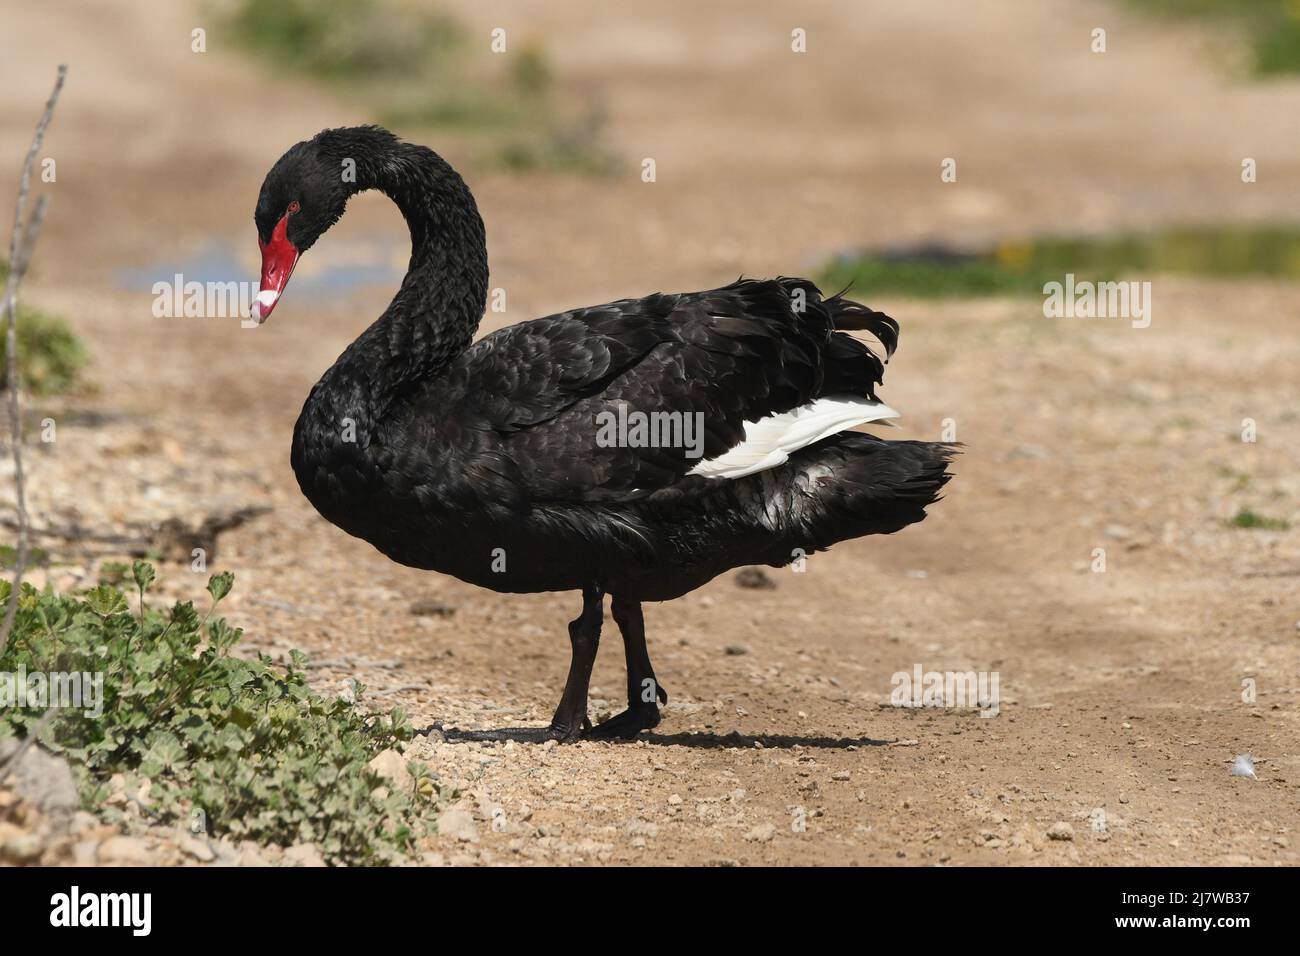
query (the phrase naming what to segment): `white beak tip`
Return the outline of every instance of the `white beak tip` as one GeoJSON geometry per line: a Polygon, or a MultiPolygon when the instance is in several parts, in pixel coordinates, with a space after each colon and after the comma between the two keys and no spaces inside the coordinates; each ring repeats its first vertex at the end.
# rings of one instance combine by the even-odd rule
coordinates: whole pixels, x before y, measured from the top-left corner
{"type": "Polygon", "coordinates": [[[278,299],[279,293],[274,290],[261,290],[256,296],[250,308],[250,317],[261,323],[278,299]]]}

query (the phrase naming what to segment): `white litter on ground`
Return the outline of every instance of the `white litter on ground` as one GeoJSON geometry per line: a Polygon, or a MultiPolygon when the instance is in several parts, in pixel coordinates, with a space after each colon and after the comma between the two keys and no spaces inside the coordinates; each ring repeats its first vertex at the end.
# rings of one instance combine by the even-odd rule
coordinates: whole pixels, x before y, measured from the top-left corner
{"type": "Polygon", "coordinates": [[[1254,767],[1254,761],[1252,757],[1248,755],[1238,755],[1234,760],[1230,771],[1231,775],[1238,776],[1246,776],[1257,780],[1254,767]]]}

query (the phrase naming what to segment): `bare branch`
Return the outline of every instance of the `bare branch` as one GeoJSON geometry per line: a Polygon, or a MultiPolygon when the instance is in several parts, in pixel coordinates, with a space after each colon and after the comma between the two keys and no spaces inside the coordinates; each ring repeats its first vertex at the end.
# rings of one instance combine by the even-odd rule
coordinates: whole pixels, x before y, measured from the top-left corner
{"type": "Polygon", "coordinates": [[[49,195],[41,195],[37,200],[32,214],[27,223],[19,249],[20,259],[17,268],[19,280],[25,276],[49,206],[49,195]]]}
{"type": "Polygon", "coordinates": [[[46,196],[41,197],[30,219],[24,219],[34,164],[66,78],[67,65],[60,65],[52,92],[37,126],[22,168],[9,253],[9,268],[6,280],[5,296],[8,396],[12,454],[15,467],[16,510],[19,525],[17,540],[15,571],[9,599],[0,629],[0,655],[6,650],[16,617],[20,587],[28,556],[28,519],[25,494],[25,479],[22,462],[22,428],[19,394],[17,351],[17,298],[18,288],[30,262],[48,204],[46,196]]]}

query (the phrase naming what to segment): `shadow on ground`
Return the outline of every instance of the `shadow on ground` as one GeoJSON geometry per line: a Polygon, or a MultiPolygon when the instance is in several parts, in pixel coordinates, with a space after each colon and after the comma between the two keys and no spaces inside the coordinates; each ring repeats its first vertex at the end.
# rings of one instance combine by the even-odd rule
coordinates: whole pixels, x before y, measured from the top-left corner
{"type": "MultiPolygon", "coordinates": [[[[798,736],[774,734],[744,735],[736,732],[725,734],[699,733],[665,734],[643,734],[629,740],[603,742],[614,744],[634,743],[640,741],[659,746],[679,746],[703,749],[751,749],[758,748],[791,749],[795,747],[826,749],[846,749],[854,747],[887,746],[899,741],[857,737],[798,736]]],[[[550,739],[547,728],[504,728],[496,730],[475,731],[445,728],[435,724],[421,732],[425,734],[438,730],[447,743],[493,742],[542,743],[550,739]]]]}

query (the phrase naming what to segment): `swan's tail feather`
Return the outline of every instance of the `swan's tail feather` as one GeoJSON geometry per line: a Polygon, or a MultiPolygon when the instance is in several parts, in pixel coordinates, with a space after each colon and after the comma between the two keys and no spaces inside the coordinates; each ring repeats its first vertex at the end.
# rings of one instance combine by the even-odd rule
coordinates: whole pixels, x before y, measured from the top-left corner
{"type": "Polygon", "coordinates": [[[889,316],[847,299],[839,294],[823,301],[834,329],[822,351],[824,374],[823,395],[847,392],[876,399],[874,386],[882,382],[885,364],[897,348],[899,327],[897,322],[889,316]],[[851,331],[865,331],[874,336],[884,348],[883,360],[865,343],[845,333],[851,331]]]}
{"type": "Polygon", "coordinates": [[[768,473],[764,494],[772,495],[779,483],[784,486],[776,496],[768,498],[763,522],[784,540],[775,562],[782,565],[791,559],[786,554],[795,547],[805,552],[827,548],[836,542],[874,534],[890,534],[924,519],[927,507],[940,499],[943,487],[952,477],[948,467],[961,448],[958,444],[911,441],[886,441],[867,434],[844,432],[806,448],[785,465],[768,473]]]}
{"type": "Polygon", "coordinates": [[[912,441],[887,441],[865,434],[843,435],[838,446],[845,457],[845,466],[829,484],[831,493],[823,503],[832,528],[851,532],[834,540],[864,535],[893,533],[924,519],[927,507],[940,499],[941,491],[952,476],[947,468],[960,450],[955,444],[912,441]]]}
{"type": "Polygon", "coordinates": [[[824,301],[831,313],[834,326],[837,331],[868,331],[879,340],[886,350],[886,358],[891,357],[897,348],[899,332],[899,324],[890,316],[848,299],[843,298],[843,293],[839,293],[824,301]]]}

